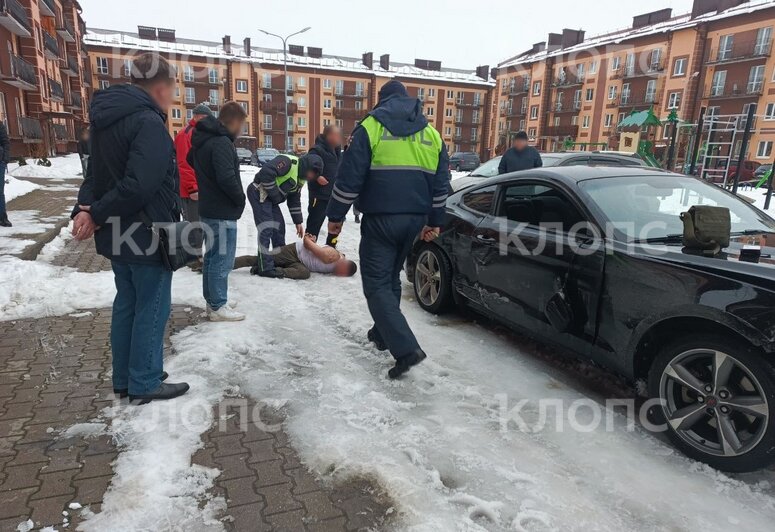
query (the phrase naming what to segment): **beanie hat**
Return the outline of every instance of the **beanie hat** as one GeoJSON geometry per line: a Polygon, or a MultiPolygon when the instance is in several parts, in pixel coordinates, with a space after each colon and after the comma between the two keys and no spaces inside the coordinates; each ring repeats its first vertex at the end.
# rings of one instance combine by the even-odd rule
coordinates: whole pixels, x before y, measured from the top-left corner
{"type": "Polygon", "coordinates": [[[324,165],[323,159],[319,155],[313,154],[308,154],[305,156],[307,168],[312,170],[319,174],[323,173],[324,165]]]}
{"type": "Polygon", "coordinates": [[[514,137],[515,140],[528,140],[528,136],[526,132],[524,131],[519,131],[514,137]]]}
{"type": "Polygon", "coordinates": [[[199,115],[214,116],[212,111],[207,105],[203,104],[199,104],[193,108],[192,113],[194,115],[199,115]]]}
{"type": "Polygon", "coordinates": [[[404,85],[400,82],[396,80],[391,80],[382,87],[379,92],[379,100],[382,100],[391,96],[409,97],[409,95],[404,85]]]}

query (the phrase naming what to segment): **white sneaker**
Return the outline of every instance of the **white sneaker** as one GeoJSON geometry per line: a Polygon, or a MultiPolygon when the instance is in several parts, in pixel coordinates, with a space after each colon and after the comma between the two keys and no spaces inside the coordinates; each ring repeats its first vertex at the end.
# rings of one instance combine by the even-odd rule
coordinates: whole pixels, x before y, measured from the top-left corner
{"type": "Polygon", "coordinates": [[[215,322],[231,322],[242,321],[245,319],[245,315],[234,310],[227,304],[217,310],[207,309],[207,315],[209,320],[215,322]]]}

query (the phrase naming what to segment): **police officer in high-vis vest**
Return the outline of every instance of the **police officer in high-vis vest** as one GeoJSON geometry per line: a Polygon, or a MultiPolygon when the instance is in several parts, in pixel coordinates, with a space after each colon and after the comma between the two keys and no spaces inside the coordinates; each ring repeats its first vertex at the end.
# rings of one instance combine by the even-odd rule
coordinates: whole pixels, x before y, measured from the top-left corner
{"type": "Polygon", "coordinates": [[[389,349],[396,361],[389,373],[390,378],[397,378],[426,358],[400,309],[401,294],[400,271],[417,236],[429,242],[438,235],[443,221],[450,179],[447,149],[439,134],[426,120],[421,102],[409,96],[404,86],[393,79],[380,90],[378,104],[354,131],[350,147],[344,154],[327,212],[330,234],[338,234],[352,204],[363,214],[361,229],[360,260],[363,288],[374,324],[367,337],[381,350],[389,349]]]}
{"type": "Polygon", "coordinates": [[[323,170],[323,161],[319,156],[311,154],[300,157],[289,155],[281,155],[264,164],[247,189],[247,198],[252,208],[258,232],[258,255],[256,264],[251,271],[254,275],[277,278],[283,276],[276,269],[270,249],[276,250],[285,245],[285,221],[279,205],[286,202],[299,238],[303,238],[304,232],[300,193],[305,181],[317,179],[323,170]]]}

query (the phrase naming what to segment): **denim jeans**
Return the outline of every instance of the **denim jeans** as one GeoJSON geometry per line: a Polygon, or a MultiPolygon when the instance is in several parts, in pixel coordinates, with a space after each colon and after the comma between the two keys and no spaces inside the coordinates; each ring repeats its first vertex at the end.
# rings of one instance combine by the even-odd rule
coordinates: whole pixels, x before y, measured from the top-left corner
{"type": "Polygon", "coordinates": [[[211,310],[218,310],[228,302],[228,278],[234,266],[237,241],[237,222],[233,220],[219,220],[201,217],[204,231],[204,240],[206,249],[203,266],[203,296],[211,310]]]}
{"type": "Polygon", "coordinates": [[[113,261],[112,264],[117,292],[114,302],[111,326],[111,338],[113,361],[113,386],[117,389],[128,389],[131,395],[142,395],[153,391],[160,385],[163,368],[163,353],[165,329],[171,310],[171,289],[172,273],[160,265],[140,265],[113,261]]]}
{"type": "Polygon", "coordinates": [[[0,161],[0,219],[5,218],[6,214],[7,215],[6,211],[5,192],[4,194],[5,182],[5,178],[7,166],[7,163],[0,161]]]}

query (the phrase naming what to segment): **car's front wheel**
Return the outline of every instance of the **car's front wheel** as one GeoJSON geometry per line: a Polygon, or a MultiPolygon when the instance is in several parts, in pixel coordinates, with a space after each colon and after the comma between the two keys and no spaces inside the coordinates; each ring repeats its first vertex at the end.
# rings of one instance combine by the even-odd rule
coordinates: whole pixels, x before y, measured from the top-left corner
{"type": "Polygon", "coordinates": [[[452,270],[448,259],[438,247],[430,244],[425,244],[416,255],[414,267],[414,276],[413,283],[415,295],[418,302],[423,309],[434,314],[440,314],[449,309],[453,303],[451,278],[452,270]]]}
{"type": "Polygon", "coordinates": [[[775,404],[775,368],[756,350],[742,343],[723,336],[704,334],[690,336],[665,346],[654,361],[649,374],[649,389],[651,397],[660,399],[661,406],[656,408],[657,419],[664,424],[670,438],[685,454],[721,470],[733,472],[746,472],[763,468],[775,460],[775,424],[773,418],[773,408],[775,404]]]}

